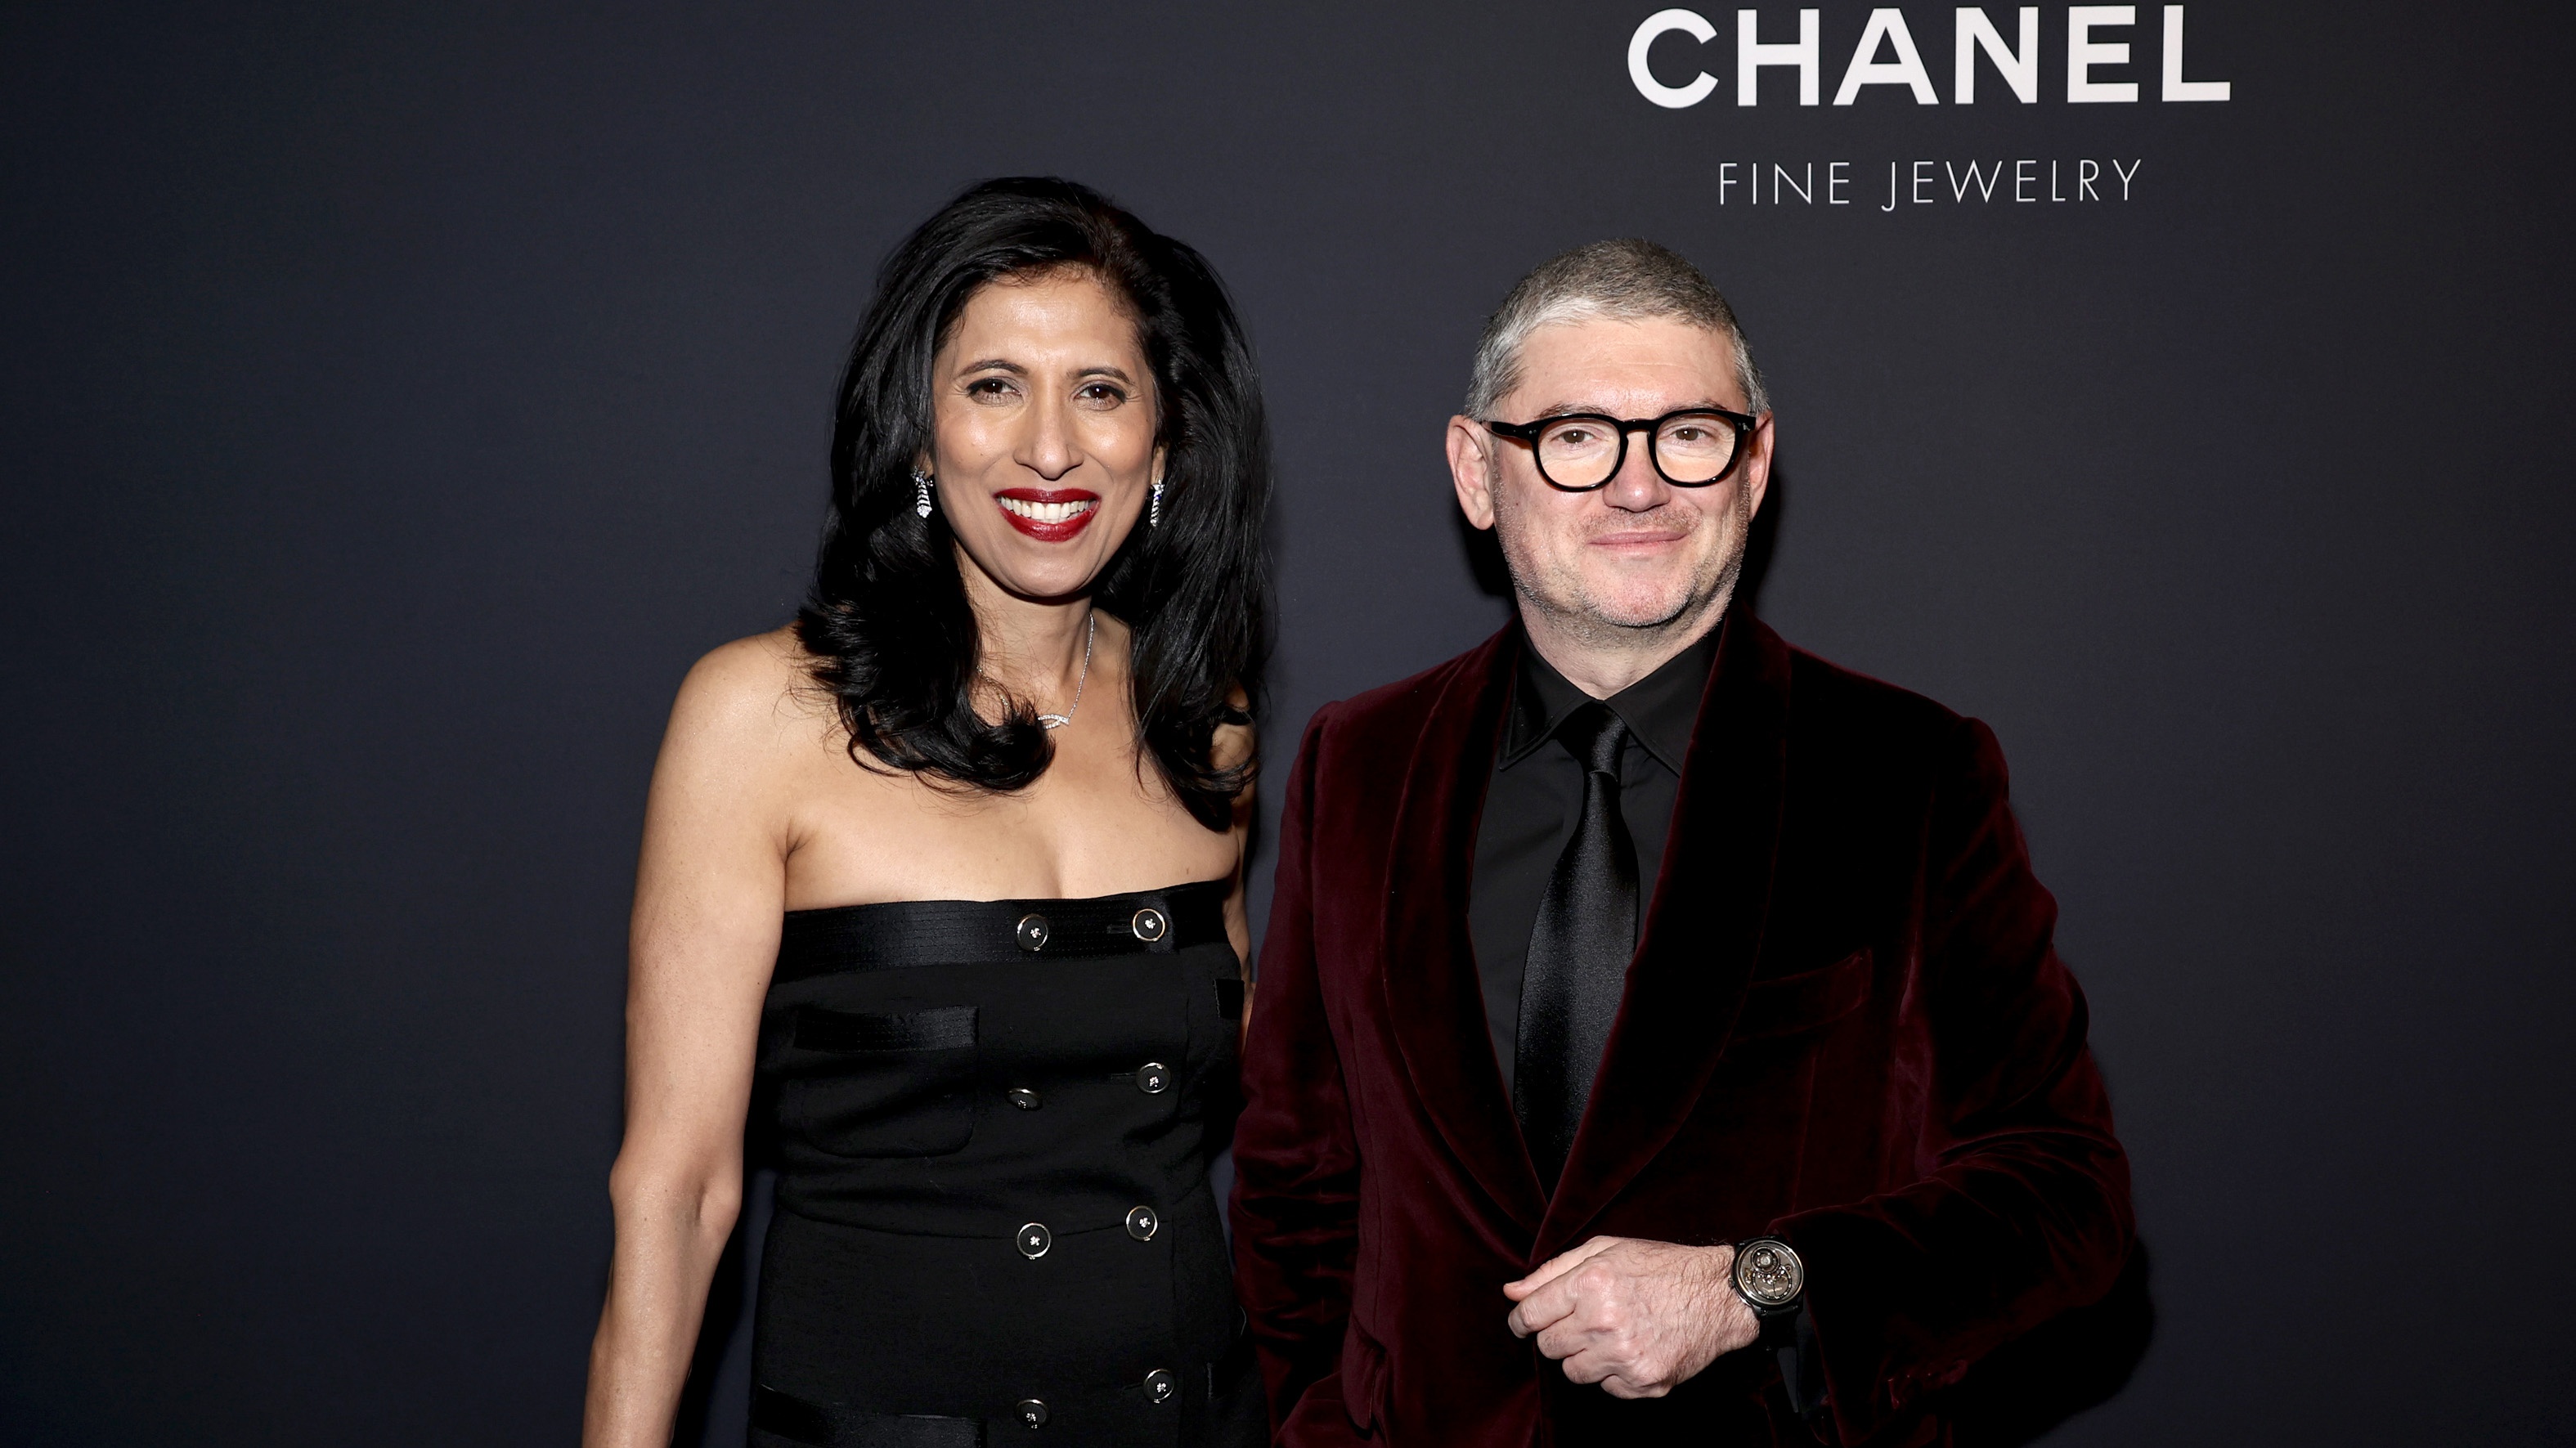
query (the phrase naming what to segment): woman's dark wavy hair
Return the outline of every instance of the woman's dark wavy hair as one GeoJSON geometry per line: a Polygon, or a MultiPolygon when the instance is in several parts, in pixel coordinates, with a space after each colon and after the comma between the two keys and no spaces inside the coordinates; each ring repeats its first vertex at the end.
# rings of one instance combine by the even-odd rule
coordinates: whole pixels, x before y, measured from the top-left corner
{"type": "Polygon", "coordinates": [[[1215,768],[1211,740],[1219,724],[1247,722],[1233,700],[1258,701],[1268,642],[1269,577],[1262,534],[1271,490],[1266,425],[1252,356],[1222,283],[1196,250],[1152,230],[1090,188],[1056,178],[1004,178],[970,188],[918,229],[888,258],[840,386],[831,456],[833,490],[812,589],[796,625],[817,682],[835,696],[855,762],[1003,793],[1034,783],[1053,757],[1049,735],[1025,709],[989,724],[971,704],[979,639],[943,510],[918,519],[911,471],[932,440],[931,361],[975,292],[1000,279],[1071,267],[1094,273],[1129,305],[1152,373],[1166,462],[1160,527],[1136,526],[1094,584],[1093,601],[1132,628],[1133,706],[1145,748],[1193,816],[1210,829],[1224,830],[1255,763],[1215,768]]]}

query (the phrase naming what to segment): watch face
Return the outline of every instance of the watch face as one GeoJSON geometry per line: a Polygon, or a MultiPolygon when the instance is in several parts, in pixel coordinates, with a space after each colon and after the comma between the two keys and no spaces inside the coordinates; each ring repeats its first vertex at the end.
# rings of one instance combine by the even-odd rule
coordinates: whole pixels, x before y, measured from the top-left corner
{"type": "Polygon", "coordinates": [[[1739,1249],[1734,1268],[1735,1286],[1751,1301],[1763,1307],[1782,1306],[1796,1299],[1803,1290],[1803,1265],[1795,1252],[1784,1243],[1775,1240],[1763,1239],[1746,1243],[1739,1249]]]}

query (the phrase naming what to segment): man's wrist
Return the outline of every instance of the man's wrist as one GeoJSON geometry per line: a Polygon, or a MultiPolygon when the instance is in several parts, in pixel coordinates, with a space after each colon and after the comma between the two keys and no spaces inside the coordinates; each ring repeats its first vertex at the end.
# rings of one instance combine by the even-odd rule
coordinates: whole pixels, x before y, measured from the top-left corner
{"type": "Polygon", "coordinates": [[[1712,1354],[1720,1356],[1751,1346],[1760,1338],[1762,1323],[1732,1286],[1733,1245],[1718,1244],[1705,1248],[1711,1266],[1704,1286],[1707,1320],[1710,1325],[1712,1354]]]}

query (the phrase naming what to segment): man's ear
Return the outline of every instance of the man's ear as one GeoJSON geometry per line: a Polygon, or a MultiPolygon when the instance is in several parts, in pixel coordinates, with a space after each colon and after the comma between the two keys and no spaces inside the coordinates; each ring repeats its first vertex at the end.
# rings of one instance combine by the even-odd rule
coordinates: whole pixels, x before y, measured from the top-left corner
{"type": "Polygon", "coordinates": [[[1758,513],[1766,495],[1768,478],[1774,458],[1776,439],[1776,414],[1765,411],[1751,438],[1749,455],[1744,459],[1743,483],[1749,493],[1748,517],[1758,513]]]}
{"type": "Polygon", "coordinates": [[[1496,522],[1491,487],[1494,476],[1493,459],[1489,451],[1494,439],[1481,425],[1461,414],[1450,418],[1446,439],[1446,451],[1458,503],[1470,524],[1480,530],[1490,530],[1496,522]]]}

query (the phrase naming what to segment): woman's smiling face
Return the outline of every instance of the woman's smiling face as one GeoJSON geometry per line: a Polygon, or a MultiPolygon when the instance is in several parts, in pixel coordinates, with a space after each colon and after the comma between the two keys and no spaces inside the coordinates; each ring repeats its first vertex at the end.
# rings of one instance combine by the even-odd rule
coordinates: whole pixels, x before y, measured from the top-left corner
{"type": "Polygon", "coordinates": [[[1068,598],[1086,592],[1139,520],[1163,465],[1157,396],[1135,322],[1120,297],[1088,270],[1058,269],[989,283],[970,297],[932,363],[934,430],[924,468],[935,480],[934,495],[967,562],[1010,595],[1037,600],[1068,598]]]}

